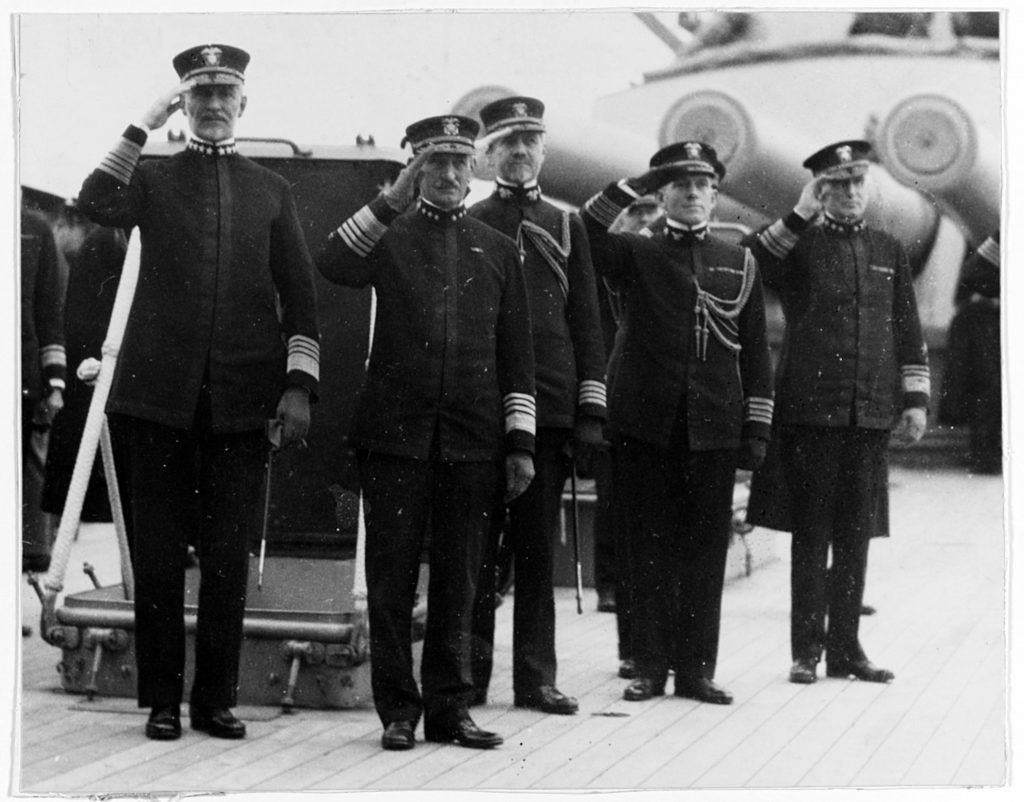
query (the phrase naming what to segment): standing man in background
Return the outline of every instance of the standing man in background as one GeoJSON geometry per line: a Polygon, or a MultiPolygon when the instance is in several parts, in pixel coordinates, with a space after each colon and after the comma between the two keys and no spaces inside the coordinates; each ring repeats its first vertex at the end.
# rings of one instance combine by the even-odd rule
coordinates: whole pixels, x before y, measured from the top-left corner
{"type": "Polygon", "coordinates": [[[184,571],[196,500],[202,513],[197,541],[201,572],[190,710],[191,727],[219,738],[243,738],[247,728],[229,710],[236,702],[248,569],[249,535],[257,529],[256,510],[268,452],[267,420],[273,418],[285,445],[303,440],[310,423],[310,402],[318,390],[319,341],[312,264],[287,180],[238,154],[233,131],[248,102],[243,90],[248,53],[230,45],[209,44],[190,48],[172,60],[180,81],[133,124],[83,185],[78,203],[94,222],[134,232],[143,241],[139,279],[107,407],[116,417],[128,458],[136,588],[135,639],[140,707],[151,708],[145,735],[159,741],[179,738],[185,666],[184,571]],[[138,161],[149,132],[159,128],[180,107],[193,134],[183,151],[165,160],[138,161]]]}
{"type": "Polygon", "coordinates": [[[62,408],[66,376],[66,360],[63,317],[64,289],[53,232],[43,216],[22,206],[21,214],[21,242],[20,253],[22,413],[21,419],[22,473],[22,571],[45,573],[49,568],[51,547],[49,529],[40,505],[43,485],[44,455],[37,450],[38,438],[47,431],[62,408]]]}
{"type": "Polygon", "coordinates": [[[907,446],[923,437],[930,391],[929,370],[908,260],[901,244],[893,237],[866,224],[871,146],[863,140],[848,140],[824,147],[802,163],[812,174],[793,211],[748,240],[770,286],[778,291],[787,323],[777,379],[777,435],[764,470],[754,475],[748,511],[748,522],[791,531],[791,683],[815,683],[817,664],[825,652],[828,676],[876,682],[890,682],[895,674],[868,661],[858,636],[870,537],[888,531],[888,442],[907,446]],[[832,553],[831,572],[827,568],[830,546],[832,553]]]}
{"type": "MultiPolygon", "coordinates": [[[[555,714],[574,714],[578,702],[556,688],[555,612],[552,575],[564,487],[576,460],[586,472],[603,440],[602,425],[606,416],[605,359],[590,248],[581,218],[544,200],[538,180],[545,156],[544,104],[536,98],[516,96],[493,101],[480,110],[487,141],[487,158],[497,177],[493,195],[470,208],[469,214],[515,240],[521,258],[528,292],[536,368],[537,426],[534,480],[525,493],[509,505],[506,537],[510,539],[514,566],[513,681],[514,705],[555,714]]],[[[474,614],[473,667],[474,704],[486,703],[492,667],[495,595],[489,585],[478,595],[474,614]]],[[[493,547],[484,569],[487,579],[494,575],[493,547]]]]}
{"type": "MultiPolygon", "coordinates": [[[[385,750],[411,750],[421,715],[426,739],[485,750],[502,744],[501,735],[478,728],[467,711],[473,695],[470,666],[471,619],[483,561],[499,506],[523,494],[532,479],[535,426],[534,365],[528,301],[519,257],[511,240],[470,216],[463,205],[472,175],[478,123],[466,117],[450,115],[422,119],[405,129],[414,156],[394,184],[332,231],[316,260],[320,272],[331,282],[357,288],[372,285],[377,297],[375,337],[353,424],[366,511],[366,564],[374,702],[384,730],[380,743],[385,750]],[[428,611],[421,669],[422,692],[414,677],[411,635],[412,611],[428,525],[430,529],[428,611]]],[[[493,597],[493,570],[487,592],[493,597]]]]}

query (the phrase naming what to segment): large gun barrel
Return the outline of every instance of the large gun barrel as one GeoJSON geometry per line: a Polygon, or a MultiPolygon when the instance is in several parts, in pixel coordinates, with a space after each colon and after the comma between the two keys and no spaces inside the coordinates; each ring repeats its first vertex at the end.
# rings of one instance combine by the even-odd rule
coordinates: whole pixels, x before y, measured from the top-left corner
{"type": "Polygon", "coordinates": [[[937,198],[952,215],[960,219],[976,241],[980,241],[999,225],[1001,201],[1000,145],[977,126],[963,106],[950,98],[936,94],[918,94],[899,100],[882,119],[875,136],[876,146],[882,161],[897,180],[937,198]]]}
{"type": "MultiPolygon", "coordinates": [[[[763,115],[755,119],[735,97],[716,90],[700,90],[684,96],[671,106],[662,121],[659,137],[662,144],[689,139],[707,142],[715,148],[727,169],[725,190],[743,205],[761,211],[770,219],[782,216],[790,210],[811,175],[800,165],[806,156],[821,146],[777,125],[763,115]]],[[[903,243],[916,270],[923,265],[933,243],[939,222],[939,212],[923,195],[895,180],[882,168],[875,168],[871,187],[872,199],[868,213],[868,222],[892,233],[903,243]]]]}

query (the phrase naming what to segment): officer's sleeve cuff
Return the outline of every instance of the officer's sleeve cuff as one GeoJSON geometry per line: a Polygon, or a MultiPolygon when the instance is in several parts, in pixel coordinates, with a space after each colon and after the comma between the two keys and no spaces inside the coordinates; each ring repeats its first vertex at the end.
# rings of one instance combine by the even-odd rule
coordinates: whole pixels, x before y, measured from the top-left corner
{"type": "Polygon", "coordinates": [[[588,214],[604,228],[609,228],[623,210],[638,197],[631,189],[624,189],[623,182],[611,184],[602,192],[589,199],[584,205],[583,210],[584,214],[588,214]]]}
{"type": "Polygon", "coordinates": [[[302,335],[292,335],[288,341],[288,351],[286,385],[290,387],[302,387],[308,391],[312,402],[318,399],[320,348],[319,343],[315,339],[302,335]]]}

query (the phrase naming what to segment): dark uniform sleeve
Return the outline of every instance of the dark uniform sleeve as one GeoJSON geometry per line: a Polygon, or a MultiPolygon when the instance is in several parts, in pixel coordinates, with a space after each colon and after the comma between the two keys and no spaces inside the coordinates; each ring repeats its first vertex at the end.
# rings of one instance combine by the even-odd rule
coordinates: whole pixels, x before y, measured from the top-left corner
{"type": "Polygon", "coordinates": [[[578,382],[577,415],[594,417],[603,420],[607,418],[607,397],[604,379],[606,360],[598,301],[596,281],[588,237],[581,218],[573,213],[570,217],[570,231],[571,251],[568,265],[569,287],[567,318],[573,342],[578,382]]]}
{"type": "Polygon", "coordinates": [[[748,300],[739,317],[739,335],[741,347],[739,358],[744,400],[743,438],[770,439],[773,413],[773,374],[768,343],[765,304],[762,282],[756,261],[748,251],[748,268],[753,271],[753,284],[748,300]]]}
{"type": "Polygon", "coordinates": [[[526,282],[520,259],[514,245],[509,241],[505,282],[498,312],[496,353],[499,389],[502,396],[505,419],[506,447],[508,451],[521,450],[534,454],[536,426],[535,366],[533,346],[532,326],[526,282]]]}
{"type": "Polygon", "coordinates": [[[958,301],[970,300],[975,295],[991,299],[999,299],[1001,294],[1000,261],[1000,234],[998,230],[991,235],[965,260],[962,268],[958,290],[958,301]]]}
{"type": "Polygon", "coordinates": [[[78,206],[88,218],[101,225],[121,228],[127,231],[134,228],[139,218],[144,200],[144,190],[136,175],[136,169],[147,135],[145,131],[130,124],[120,139],[99,165],[85,180],[78,198],[78,206]]]}
{"type": "Polygon", "coordinates": [[[386,203],[381,195],[358,210],[335,230],[331,232],[316,258],[316,265],[322,276],[331,282],[349,287],[362,288],[373,282],[379,255],[377,246],[391,223],[400,215],[386,203]]]}
{"type": "Polygon", "coordinates": [[[273,223],[270,245],[270,257],[271,269],[281,306],[281,320],[288,347],[286,382],[287,387],[303,387],[309,392],[311,400],[316,400],[319,388],[319,332],[312,262],[299,219],[297,209],[289,186],[285,182],[279,218],[273,223]]]}
{"type": "Polygon", "coordinates": [[[788,257],[802,235],[811,224],[795,212],[791,212],[755,234],[744,239],[742,244],[750,249],[758,264],[762,278],[763,284],[779,292],[784,291],[793,280],[789,274],[794,267],[788,257]]]}
{"type": "Polygon", "coordinates": [[[610,234],[608,229],[619,215],[636,197],[635,193],[631,193],[622,182],[611,184],[584,204],[581,214],[589,240],[594,268],[598,276],[606,280],[613,291],[620,292],[626,290],[633,279],[632,266],[632,251],[627,238],[636,235],[610,234]]]}
{"type": "Polygon", "coordinates": [[[893,328],[895,337],[897,361],[900,366],[903,395],[903,408],[918,407],[928,407],[930,398],[930,375],[927,350],[924,340],[912,280],[912,274],[908,259],[900,242],[895,242],[897,262],[893,295],[893,328]]]}
{"type": "Polygon", "coordinates": [[[33,320],[39,344],[39,358],[44,388],[34,388],[46,392],[52,389],[64,390],[66,382],[66,354],[64,332],[64,284],[54,237],[49,225],[39,221],[38,225],[33,225],[31,234],[38,238],[38,259],[34,267],[36,271],[33,302],[33,320]]]}

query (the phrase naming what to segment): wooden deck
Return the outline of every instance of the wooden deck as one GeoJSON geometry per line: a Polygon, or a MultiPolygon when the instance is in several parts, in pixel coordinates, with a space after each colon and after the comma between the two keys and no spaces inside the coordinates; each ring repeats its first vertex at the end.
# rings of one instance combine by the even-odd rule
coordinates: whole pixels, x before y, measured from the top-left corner
{"type": "MultiPolygon", "coordinates": [[[[86,700],[63,693],[54,667],[59,653],[36,636],[22,641],[22,715],[15,735],[14,792],[51,795],[141,794],[198,791],[481,790],[744,789],[1004,786],[1010,766],[1007,715],[1003,485],[1000,477],[973,477],[961,471],[895,468],[892,473],[892,539],[873,542],[866,600],[879,610],[862,622],[862,639],[871,659],[895,671],[897,679],[889,686],[826,678],[809,687],[788,684],[788,559],[784,558],[728,585],[725,593],[718,681],[733,692],[737,703],[725,708],[669,696],[639,704],[621,700],[623,681],[616,678],[614,616],[595,612],[594,592],[588,591],[583,615],[577,615],[572,590],[558,590],[559,687],[580,699],[580,713],[573,717],[550,716],[511,707],[510,603],[499,609],[496,673],[489,706],[474,710],[475,720],[505,736],[504,747],[486,752],[420,742],[412,752],[383,752],[379,745],[380,726],[374,711],[308,711],[283,716],[277,708],[240,708],[250,730],[246,741],[221,741],[187,731],[178,742],[151,742],[142,737],[144,717],[131,700],[86,700]]],[[[86,528],[72,554],[72,566],[87,560],[113,574],[102,527],[86,528]]],[[[28,588],[22,592],[22,621],[34,625],[39,603],[28,588]]],[[[68,591],[88,587],[86,578],[69,576],[68,591]]]]}

